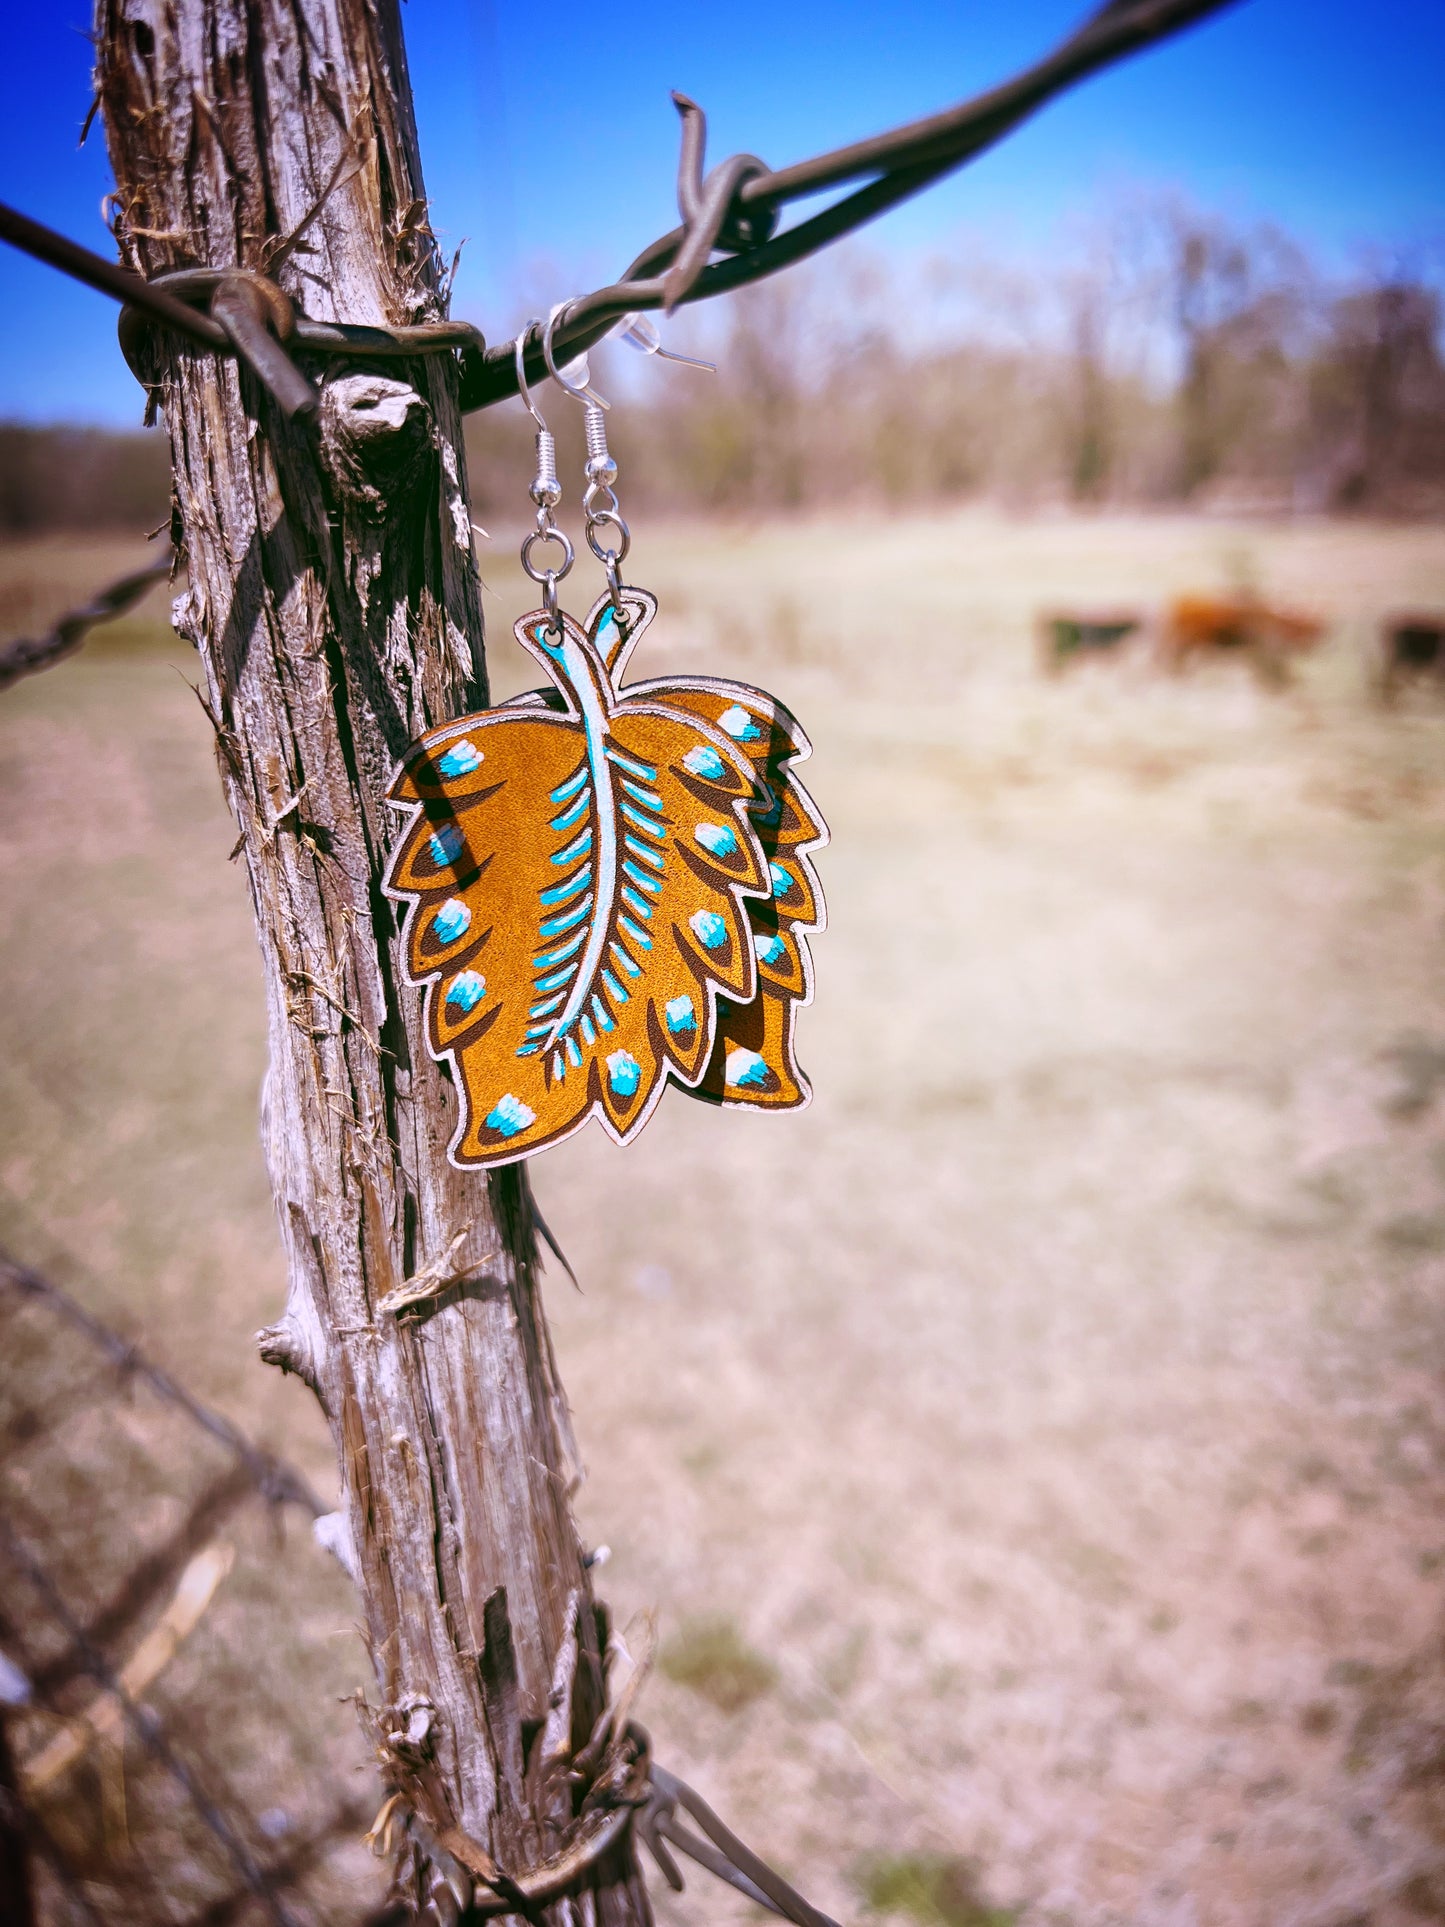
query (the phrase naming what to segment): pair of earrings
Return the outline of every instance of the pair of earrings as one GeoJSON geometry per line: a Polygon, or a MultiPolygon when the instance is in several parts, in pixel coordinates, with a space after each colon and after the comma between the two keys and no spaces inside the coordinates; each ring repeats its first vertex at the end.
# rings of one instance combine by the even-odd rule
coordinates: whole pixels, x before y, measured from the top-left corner
{"type": "Polygon", "coordinates": [[[553,518],[561,499],[553,439],[527,388],[521,360],[531,323],[516,342],[520,391],[536,424],[535,526],[522,542],[522,565],[543,590],[543,605],[515,625],[517,640],[546,669],[551,685],[431,731],[406,754],[388,793],[409,818],[384,880],[387,893],[405,906],[405,979],[423,990],[430,1050],[452,1065],[461,1111],[448,1156],[463,1168],[508,1164],[568,1137],[593,1115],[619,1144],[632,1140],[653,1112],[669,1079],[708,1103],[768,1110],[799,1109],[812,1094],[793,1053],[796,1011],[813,993],[807,936],[822,929],[825,909],[809,857],[828,840],[826,826],[793,771],[811,747],[790,711],[763,691],[717,677],[675,677],[621,685],[628,658],[657,613],[655,597],[620,580],[631,536],[619,509],[602,401],[581,361],[559,371],[551,351],[556,309],[541,337],[549,373],[587,409],[586,541],[607,582],[583,623],[561,610],[558,589],[575,553],[553,518]],[[557,545],[558,566],[538,565],[542,545],[557,545]]]}

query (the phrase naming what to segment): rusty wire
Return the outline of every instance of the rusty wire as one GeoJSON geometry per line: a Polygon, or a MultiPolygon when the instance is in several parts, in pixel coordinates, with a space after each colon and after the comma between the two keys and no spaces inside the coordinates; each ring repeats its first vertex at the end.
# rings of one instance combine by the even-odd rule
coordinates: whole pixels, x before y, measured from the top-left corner
{"type": "Polygon", "coordinates": [[[64,1596],[38,1558],[0,1514],[0,1551],[23,1575],[48,1612],[69,1638],[94,1682],[117,1701],[127,1727],[186,1796],[195,1813],[222,1848],[240,1878],[269,1915],[275,1927],[300,1927],[296,1917],[286,1908],[227,1814],[216,1802],[187,1761],[173,1748],[158,1715],[145,1703],[133,1697],[68,1606],[64,1596]]]}
{"type": "MultiPolygon", "coordinates": [[[[1230,0],[1108,0],[1048,56],[1004,84],[944,112],[776,171],[753,155],[734,155],[704,176],[705,117],[694,101],[674,93],[683,125],[677,196],[683,224],[644,248],[618,281],[568,303],[554,331],[553,354],[569,358],[592,346],[627,314],[702,300],[749,284],[797,263],[926,188],[990,147],[1052,98],[1083,78],[1234,3],[1230,0]],[[778,212],[788,202],[857,180],[867,183],[779,235],[778,212]]],[[[319,401],[314,382],[292,361],[290,351],[365,359],[454,351],[460,363],[462,409],[473,412],[519,393],[513,344],[491,348],[471,324],[449,320],[396,328],[318,322],[301,313],[273,280],[242,267],[189,268],[147,279],[0,205],[0,238],[125,303],[121,333],[123,350],[138,373],[143,322],[159,323],[214,351],[236,354],[248,364],[288,419],[312,417],[319,401]]],[[[525,345],[525,376],[540,381],[545,372],[540,330],[525,345]]]]}
{"type": "Polygon", "coordinates": [[[298,1470],[255,1444],[228,1419],[207,1406],[128,1341],[48,1279],[0,1250],[0,1286],[46,1305],[83,1334],[127,1377],[139,1380],[164,1401],[186,1413],[202,1429],[231,1452],[250,1477],[258,1492],[272,1504],[294,1504],[317,1519],[328,1510],[298,1470]]]}
{"type": "MultiPolygon", "coordinates": [[[[763,1908],[798,1927],[837,1927],[734,1834],[690,1785],[655,1762],[646,1731],[633,1723],[627,1730],[647,1771],[646,1792],[639,1806],[618,1817],[624,1827],[631,1821],[671,1888],[681,1892],[684,1882],[672,1850],[683,1854],[763,1908]],[[678,1810],[694,1823],[698,1833],[681,1822],[678,1810]]],[[[260,1494],[273,1502],[295,1503],[317,1517],[325,1508],[300,1473],[251,1442],[227,1419],[210,1409],[128,1341],[48,1279],[0,1251],[0,1286],[55,1312],[96,1346],[109,1363],[182,1411],[233,1454],[260,1494]]],[[[36,1557],[0,1518],[0,1541],[65,1631],[82,1669],[119,1699],[127,1721],[159,1763],[184,1789],[203,1822],[222,1844],[248,1891],[271,1904],[276,1919],[274,1892],[230,1822],[172,1748],[155,1713],[129,1696],[36,1557]]],[[[561,1892],[570,1890],[619,1839],[616,1830],[604,1830],[567,1871],[561,1892]]],[[[531,1895],[529,1875],[517,1877],[537,1905],[555,1897],[550,1886],[531,1895]]],[[[507,1904],[502,1900],[483,1912],[503,1913],[507,1904]]]]}
{"type": "Polygon", "coordinates": [[[810,1903],[747,1846],[727,1826],[695,1790],[677,1776],[651,1762],[648,1799],[638,1815],[637,1828],[669,1885],[677,1892],[683,1891],[683,1878],[668,1848],[673,1846],[758,1905],[799,1927],[838,1927],[836,1923],[810,1903]],[[679,1823],[676,1811],[679,1807],[693,1820],[706,1839],[679,1823]]]}
{"type": "Polygon", "coordinates": [[[168,560],[126,575],[96,593],[89,602],[62,615],[47,635],[40,638],[21,638],[0,647],[0,691],[27,675],[47,668],[79,649],[90,628],[121,616],[158,583],[170,577],[172,563],[168,560]]]}
{"type": "MultiPolygon", "coordinates": [[[[944,112],[774,172],[753,155],[733,156],[704,177],[705,117],[692,100],[673,94],[684,125],[677,196],[684,223],[638,254],[619,281],[568,303],[553,332],[553,358],[584,353],[630,312],[678,306],[737,289],[800,262],[936,182],[990,147],[1053,97],[1087,75],[1210,15],[1235,0],[1108,0],[1047,57],[1004,84],[944,112]],[[871,175],[868,184],[782,234],[774,233],[783,204],[871,175]],[[714,262],[714,251],[731,257],[714,262]]],[[[463,358],[461,406],[469,412],[517,393],[513,344],[463,358]]],[[[545,371],[540,332],[526,347],[526,375],[540,380],[545,371]]]]}
{"type": "Polygon", "coordinates": [[[394,357],[441,351],[481,350],[484,338],[469,322],[447,321],[393,328],[318,322],[300,313],[276,282],[244,268],[192,268],[148,279],[97,254],[14,209],[0,203],[0,238],[122,303],[121,347],[135,371],[142,317],[164,324],[204,348],[234,353],[246,361],[288,418],[313,415],[319,400],[314,384],[291,360],[284,344],[290,343],[321,356],[394,357]]]}

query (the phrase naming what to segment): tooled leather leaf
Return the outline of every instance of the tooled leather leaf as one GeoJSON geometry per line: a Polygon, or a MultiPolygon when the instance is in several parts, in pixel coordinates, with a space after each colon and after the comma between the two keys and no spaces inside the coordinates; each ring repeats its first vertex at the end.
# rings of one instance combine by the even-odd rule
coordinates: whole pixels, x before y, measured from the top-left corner
{"type": "Polygon", "coordinates": [[[768,861],[749,809],[756,801],[753,761],[700,711],[628,689],[620,693],[596,639],[563,617],[560,641],[540,611],[517,624],[518,639],[554,677],[557,696],[485,711],[433,731],[412,748],[392,784],[391,798],[412,815],[385,878],[388,893],[408,905],[404,965],[409,982],[424,986],[430,1048],[453,1063],[462,1111],[450,1154],[459,1165],[505,1164],[563,1139],[594,1114],[620,1142],[640,1130],[669,1076],[686,1086],[705,1076],[716,1043],[719,1002],[749,1005],[758,993],[759,966],[746,906],[768,898],[768,861]]]}

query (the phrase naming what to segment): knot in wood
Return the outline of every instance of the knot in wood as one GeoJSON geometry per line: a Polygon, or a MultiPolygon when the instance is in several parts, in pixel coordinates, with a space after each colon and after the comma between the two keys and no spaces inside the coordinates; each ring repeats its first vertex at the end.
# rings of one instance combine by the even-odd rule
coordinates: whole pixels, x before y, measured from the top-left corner
{"type": "Polygon", "coordinates": [[[419,1764],[431,1756],[434,1745],[437,1714],[435,1705],[422,1694],[408,1694],[386,1713],[385,1746],[395,1760],[408,1765],[419,1764]]]}
{"type": "Polygon", "coordinates": [[[203,647],[206,637],[206,598],[199,584],[193,583],[171,602],[171,626],[176,635],[198,650],[203,647]]]}
{"type": "Polygon", "coordinates": [[[408,384],[379,374],[353,373],[328,379],[323,385],[319,422],[321,458],[341,499],[349,506],[378,521],[405,506],[407,495],[434,454],[431,410],[421,395],[408,384]]]}

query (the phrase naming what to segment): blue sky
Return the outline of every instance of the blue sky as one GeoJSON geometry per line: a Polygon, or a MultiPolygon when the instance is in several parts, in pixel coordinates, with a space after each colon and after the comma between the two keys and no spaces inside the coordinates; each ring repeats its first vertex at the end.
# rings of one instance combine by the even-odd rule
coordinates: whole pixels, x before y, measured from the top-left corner
{"type": "MultiPolygon", "coordinates": [[[[586,7],[569,0],[541,9],[506,0],[408,0],[405,18],[434,223],[448,246],[467,240],[454,308],[499,337],[517,324],[524,296],[558,298],[616,273],[643,242],[672,224],[677,124],[667,93],[680,86],[709,110],[712,158],[742,147],[780,165],[949,104],[1001,79],[1045,50],[1083,14],[1076,0],[896,0],[886,7],[854,0],[741,0],[724,8],[681,0],[586,7]]],[[[909,251],[980,243],[1038,255],[1092,196],[1128,179],[1169,186],[1238,216],[1276,219],[1328,262],[1445,236],[1445,117],[1439,105],[1445,41],[1443,0],[1246,0],[1199,29],[1091,80],[1027,124],[990,155],[870,230],[880,247],[909,251]]],[[[105,251],[99,204],[109,182],[102,138],[75,145],[91,92],[85,0],[5,0],[7,58],[0,70],[0,198],[105,251]]],[[[0,245],[0,419],[138,421],[140,398],[115,349],[113,305],[0,245]]]]}

